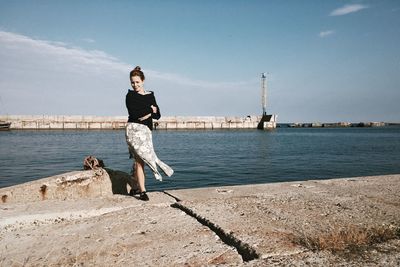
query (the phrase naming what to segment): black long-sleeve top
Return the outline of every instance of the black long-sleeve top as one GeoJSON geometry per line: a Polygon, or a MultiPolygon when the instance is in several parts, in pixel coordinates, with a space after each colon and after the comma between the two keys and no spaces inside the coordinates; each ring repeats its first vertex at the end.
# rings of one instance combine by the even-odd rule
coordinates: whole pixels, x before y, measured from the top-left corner
{"type": "Polygon", "coordinates": [[[129,115],[128,122],[133,122],[142,124],[148,126],[151,131],[153,128],[153,119],[159,119],[161,116],[160,110],[158,106],[153,91],[146,92],[148,94],[142,95],[133,90],[128,90],[126,97],[126,105],[129,115]],[[141,121],[138,119],[151,113],[151,116],[145,120],[141,121]],[[157,112],[154,114],[151,105],[157,107],[157,112]]]}

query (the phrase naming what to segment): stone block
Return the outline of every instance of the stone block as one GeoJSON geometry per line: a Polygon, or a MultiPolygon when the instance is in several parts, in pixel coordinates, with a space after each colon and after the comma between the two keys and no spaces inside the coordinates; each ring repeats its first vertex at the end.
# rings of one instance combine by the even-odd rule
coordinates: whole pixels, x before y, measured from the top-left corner
{"type": "Polygon", "coordinates": [[[178,129],[178,123],[176,122],[169,122],[168,125],[168,129],[178,129]]]}
{"type": "Polygon", "coordinates": [[[37,122],[35,121],[22,121],[22,128],[25,129],[35,129],[39,128],[37,126],[37,122]]]}
{"type": "Polygon", "coordinates": [[[49,124],[49,128],[52,129],[62,129],[64,128],[64,124],[61,122],[50,122],[49,124]]]}
{"type": "Polygon", "coordinates": [[[102,123],[96,122],[87,122],[87,129],[101,129],[102,127],[102,123]]]}
{"type": "Polygon", "coordinates": [[[50,123],[47,121],[38,121],[37,124],[37,129],[50,129],[50,123]]]}
{"type": "Polygon", "coordinates": [[[229,129],[230,127],[230,123],[224,122],[222,122],[221,125],[221,129],[229,129]]]}
{"type": "Polygon", "coordinates": [[[194,122],[194,128],[197,129],[205,129],[205,122],[201,121],[203,122],[194,122]]]}
{"type": "Polygon", "coordinates": [[[214,128],[213,125],[212,121],[208,121],[204,123],[204,128],[207,129],[213,129],[214,128]]]}
{"type": "Polygon", "coordinates": [[[112,122],[112,128],[115,129],[123,129],[125,128],[127,123],[126,122],[122,122],[114,121],[116,122],[112,122]]]}
{"type": "Polygon", "coordinates": [[[222,122],[213,122],[212,125],[213,129],[221,129],[222,127],[222,122]]]}
{"type": "Polygon", "coordinates": [[[101,129],[113,129],[113,124],[110,122],[102,122],[104,123],[100,123],[101,127],[101,129]]]}
{"type": "Polygon", "coordinates": [[[96,169],[98,170],[79,171],[71,172],[46,178],[14,186],[3,188],[0,189],[0,194],[3,203],[27,203],[35,201],[39,201],[53,199],[65,200],[68,199],[91,198],[113,195],[110,177],[104,169],[96,169]]]}
{"type": "Polygon", "coordinates": [[[64,129],[77,129],[77,123],[71,122],[65,122],[64,125],[64,129]]]}
{"type": "Polygon", "coordinates": [[[176,129],[187,129],[188,128],[187,123],[183,122],[177,122],[176,125],[176,129]]]}
{"type": "Polygon", "coordinates": [[[11,121],[11,123],[10,128],[13,129],[21,129],[23,128],[22,123],[22,121],[11,121]]]}

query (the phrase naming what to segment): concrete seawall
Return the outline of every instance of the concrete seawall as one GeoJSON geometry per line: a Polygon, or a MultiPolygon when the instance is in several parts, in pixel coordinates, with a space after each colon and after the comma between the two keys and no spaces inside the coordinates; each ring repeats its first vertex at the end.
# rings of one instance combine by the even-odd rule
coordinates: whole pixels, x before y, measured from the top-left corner
{"type": "MultiPolygon", "coordinates": [[[[11,122],[11,129],[24,129],[47,130],[52,129],[56,130],[71,129],[80,129],[84,130],[93,129],[122,129],[126,126],[127,120],[127,116],[65,116],[33,115],[0,115],[0,121],[6,121],[11,122]]],[[[156,129],[231,129],[256,129],[261,116],[234,117],[198,116],[166,116],[155,122],[154,123],[156,129]]]]}
{"type": "Polygon", "coordinates": [[[149,192],[150,201],[144,202],[127,195],[129,174],[118,171],[99,169],[95,171],[71,172],[34,181],[28,183],[0,189],[0,266],[222,266],[400,266],[400,175],[391,175],[237,186],[217,187],[149,192]]]}

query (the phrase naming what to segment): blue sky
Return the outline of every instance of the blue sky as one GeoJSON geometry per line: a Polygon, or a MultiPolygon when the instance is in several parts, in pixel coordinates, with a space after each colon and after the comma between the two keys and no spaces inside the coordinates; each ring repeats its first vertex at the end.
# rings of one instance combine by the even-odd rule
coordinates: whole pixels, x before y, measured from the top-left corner
{"type": "Polygon", "coordinates": [[[400,2],[384,0],[368,1],[319,1],[315,0],[271,1],[167,1],[13,1],[1,0],[0,5],[0,114],[19,114],[98,115],[105,116],[126,115],[124,100],[129,84],[129,71],[138,64],[144,69],[146,77],[145,87],[155,93],[164,116],[238,116],[261,114],[260,72],[268,72],[268,113],[278,114],[279,122],[392,121],[400,122],[400,2]]]}

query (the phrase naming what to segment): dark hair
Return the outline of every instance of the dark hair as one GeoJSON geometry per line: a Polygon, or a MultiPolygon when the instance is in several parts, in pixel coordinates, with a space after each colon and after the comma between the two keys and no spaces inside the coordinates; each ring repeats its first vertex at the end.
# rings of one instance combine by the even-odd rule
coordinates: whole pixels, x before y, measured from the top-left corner
{"type": "Polygon", "coordinates": [[[141,70],[140,66],[136,66],[130,73],[130,78],[134,76],[136,76],[140,77],[143,82],[145,79],[144,73],[141,70]]]}

